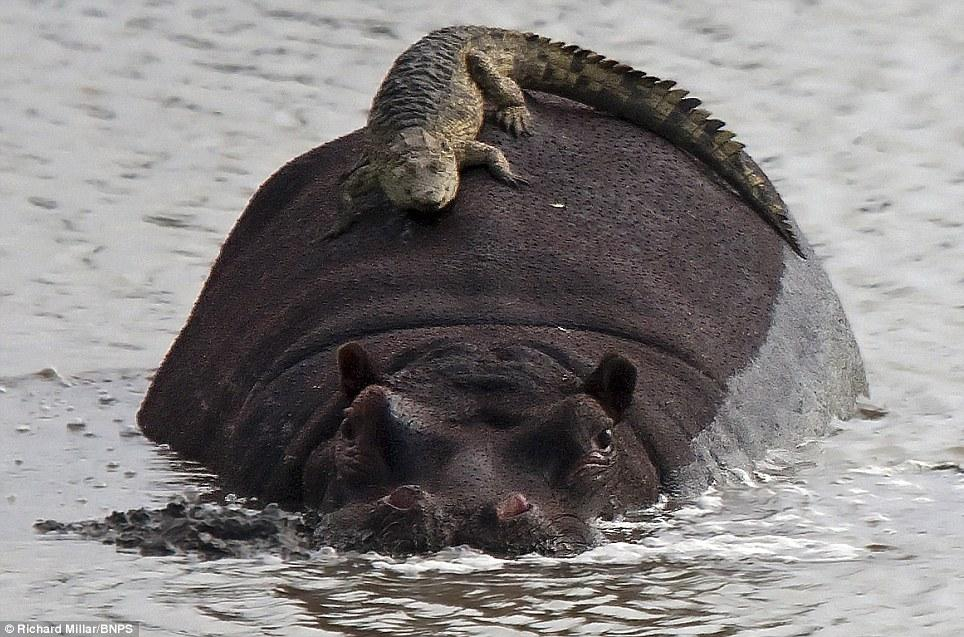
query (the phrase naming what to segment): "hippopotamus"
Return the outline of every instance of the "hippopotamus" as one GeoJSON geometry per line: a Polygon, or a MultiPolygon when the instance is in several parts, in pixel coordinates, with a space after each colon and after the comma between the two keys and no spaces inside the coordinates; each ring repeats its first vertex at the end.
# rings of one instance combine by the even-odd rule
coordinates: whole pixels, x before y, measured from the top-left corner
{"type": "Polygon", "coordinates": [[[694,493],[771,449],[822,434],[833,417],[848,418],[867,385],[859,352],[837,296],[805,239],[802,259],[730,188],[702,163],[648,130],[563,99],[537,93],[526,95],[533,118],[532,137],[516,139],[489,125],[479,138],[501,148],[529,184],[511,188],[478,169],[466,170],[457,199],[447,210],[427,218],[396,209],[376,194],[359,220],[340,237],[326,235],[337,214],[340,180],[362,150],[359,131],[310,150],[283,167],[260,187],[228,237],[188,320],[154,378],[137,416],[146,436],[216,470],[226,488],[289,508],[319,510],[325,542],[344,549],[412,552],[465,544],[496,553],[568,553],[594,545],[594,522],[645,508],[664,494],[694,493]]]}

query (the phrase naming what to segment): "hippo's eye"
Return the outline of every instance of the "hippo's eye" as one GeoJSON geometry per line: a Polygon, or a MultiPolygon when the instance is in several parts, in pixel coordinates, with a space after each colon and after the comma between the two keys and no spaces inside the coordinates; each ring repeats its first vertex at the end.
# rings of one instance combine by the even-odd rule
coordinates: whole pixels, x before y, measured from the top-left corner
{"type": "Polygon", "coordinates": [[[599,432],[595,437],[593,441],[595,447],[602,451],[610,451],[612,448],[613,439],[612,430],[607,428],[599,432]]]}

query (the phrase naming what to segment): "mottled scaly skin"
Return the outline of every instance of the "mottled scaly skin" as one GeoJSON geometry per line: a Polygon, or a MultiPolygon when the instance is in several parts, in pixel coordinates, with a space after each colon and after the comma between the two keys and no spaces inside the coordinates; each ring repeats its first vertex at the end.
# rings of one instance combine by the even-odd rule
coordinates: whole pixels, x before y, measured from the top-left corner
{"type": "Polygon", "coordinates": [[[500,149],[476,140],[483,123],[486,100],[494,106],[497,123],[515,135],[529,135],[530,118],[521,89],[526,88],[559,95],[617,115],[653,131],[702,160],[727,181],[781,235],[799,256],[804,256],[788,216],[786,205],[762,170],[723,127],[724,123],[713,118],[672,81],[662,80],[579,47],[556,42],[534,34],[477,26],[453,26],[429,33],[398,57],[374,98],[368,122],[366,151],[342,184],[342,213],[328,236],[338,235],[349,227],[360,212],[357,199],[366,192],[380,188],[398,208],[435,212],[450,203],[458,193],[460,168],[484,164],[496,178],[513,185],[526,182],[514,173],[500,149]]]}

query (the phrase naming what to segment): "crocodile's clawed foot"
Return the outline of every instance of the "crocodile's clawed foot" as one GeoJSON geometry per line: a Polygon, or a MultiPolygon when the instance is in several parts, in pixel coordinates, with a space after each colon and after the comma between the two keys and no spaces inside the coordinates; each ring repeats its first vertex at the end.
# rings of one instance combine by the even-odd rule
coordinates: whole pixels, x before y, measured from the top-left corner
{"type": "Polygon", "coordinates": [[[491,175],[496,179],[511,186],[528,185],[529,183],[526,179],[513,173],[512,168],[502,151],[498,148],[482,142],[474,141],[462,142],[457,151],[460,157],[459,169],[477,165],[483,165],[487,167],[491,175]]]}
{"type": "Polygon", "coordinates": [[[516,174],[510,172],[508,173],[497,175],[497,179],[502,182],[516,188],[523,185],[527,186],[531,183],[526,179],[516,174]]]}
{"type": "Polygon", "coordinates": [[[532,121],[531,116],[527,108],[523,105],[510,106],[500,109],[496,114],[496,121],[503,129],[509,132],[515,137],[532,135],[530,128],[532,121]]]}

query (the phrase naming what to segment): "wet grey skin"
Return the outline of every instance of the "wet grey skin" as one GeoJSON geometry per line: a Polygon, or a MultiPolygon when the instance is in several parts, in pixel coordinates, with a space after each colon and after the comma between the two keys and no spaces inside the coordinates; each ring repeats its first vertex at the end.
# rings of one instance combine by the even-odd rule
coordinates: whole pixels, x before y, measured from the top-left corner
{"type": "Polygon", "coordinates": [[[446,546],[469,545],[500,555],[531,553],[562,555],[580,552],[597,542],[591,521],[654,499],[657,487],[655,468],[647,460],[646,452],[621,417],[635,386],[635,367],[619,354],[607,355],[584,381],[576,378],[546,356],[523,347],[481,348],[467,344],[446,345],[424,355],[393,375],[381,378],[371,373],[375,366],[361,345],[349,342],[338,351],[343,388],[351,402],[341,426],[322,452],[330,472],[323,481],[325,491],[314,496],[325,515],[316,533],[325,542],[344,549],[408,554],[438,550],[446,546]]]}
{"type": "Polygon", "coordinates": [[[766,175],[723,124],[699,106],[700,102],[669,80],[663,80],[578,46],[555,42],[536,34],[479,26],[453,26],[429,33],[398,57],[374,98],[368,120],[365,152],[342,183],[340,215],[327,235],[330,239],[344,233],[363,211],[361,200],[367,192],[382,191],[397,208],[425,213],[438,212],[452,202],[459,189],[461,169],[477,165],[486,166],[494,177],[514,187],[527,181],[514,172],[500,148],[478,141],[487,102],[493,106],[496,123],[514,135],[529,136],[532,117],[524,102],[523,89],[532,89],[572,99],[626,119],[660,135],[700,159],[734,188],[801,258],[806,258],[790,221],[786,205],[766,175]]]}

